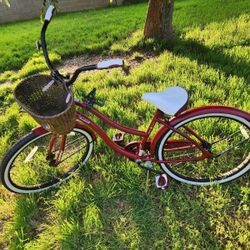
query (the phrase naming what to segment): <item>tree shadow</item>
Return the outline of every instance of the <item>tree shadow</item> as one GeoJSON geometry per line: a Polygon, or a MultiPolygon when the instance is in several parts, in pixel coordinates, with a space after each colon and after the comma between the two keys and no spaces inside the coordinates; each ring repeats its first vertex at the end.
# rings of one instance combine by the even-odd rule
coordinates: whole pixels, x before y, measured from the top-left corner
{"type": "MultiPolygon", "coordinates": [[[[197,238],[192,238],[192,236],[188,234],[188,230],[202,232],[204,239],[209,238],[209,233],[212,229],[208,222],[209,215],[201,202],[195,198],[195,193],[198,193],[196,188],[181,188],[179,183],[174,183],[169,190],[162,191],[158,190],[154,190],[154,187],[151,187],[148,193],[135,194],[131,194],[128,198],[131,204],[133,204],[132,215],[141,235],[141,245],[148,249],[166,249],[166,247],[171,249],[179,245],[180,249],[181,249],[180,245],[188,242],[194,246],[199,247],[203,246],[205,248],[204,242],[197,238]]],[[[216,238],[210,240],[210,246],[217,247],[216,238]]]]}
{"type": "MultiPolygon", "coordinates": [[[[197,42],[193,40],[184,40],[180,38],[176,38],[171,45],[168,45],[168,49],[173,53],[178,56],[187,57],[192,60],[196,60],[200,64],[207,65],[213,68],[224,72],[226,76],[234,75],[244,79],[248,83],[250,83],[250,64],[242,59],[238,58],[228,55],[223,52],[223,47],[217,47],[209,48],[204,45],[197,42]]],[[[246,44],[250,44],[250,41],[246,41],[246,44]]]]}
{"type": "MultiPolygon", "coordinates": [[[[198,64],[205,65],[212,68],[220,71],[224,73],[226,77],[232,76],[236,76],[244,79],[246,83],[250,84],[250,63],[245,60],[245,59],[238,56],[227,54],[222,49],[229,49],[235,46],[214,46],[212,49],[194,40],[188,39],[187,40],[180,38],[178,33],[175,38],[171,41],[150,39],[144,40],[143,38],[135,45],[130,48],[130,53],[138,52],[143,54],[146,58],[150,57],[159,56],[165,51],[169,51],[177,56],[189,58],[191,60],[195,60],[198,64]]],[[[250,41],[246,40],[241,44],[236,45],[238,46],[250,46],[250,41]]]]}
{"type": "Polygon", "coordinates": [[[37,237],[38,237],[42,230],[44,224],[48,223],[49,218],[49,214],[48,212],[51,206],[47,201],[53,199],[56,191],[52,191],[48,191],[43,193],[32,194],[26,195],[21,195],[16,197],[15,207],[12,220],[7,227],[8,230],[5,232],[5,236],[11,238],[10,244],[10,248],[16,248],[17,245],[21,249],[28,243],[37,237]]]}

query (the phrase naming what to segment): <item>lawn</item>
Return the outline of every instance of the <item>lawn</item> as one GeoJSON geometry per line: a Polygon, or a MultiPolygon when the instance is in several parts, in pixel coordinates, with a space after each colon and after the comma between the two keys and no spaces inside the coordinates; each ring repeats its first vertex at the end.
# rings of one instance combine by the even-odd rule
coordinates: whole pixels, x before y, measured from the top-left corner
{"type": "MultiPolygon", "coordinates": [[[[13,195],[0,185],[0,249],[167,249],[250,249],[249,197],[250,193],[249,173],[234,182],[225,185],[201,188],[185,185],[172,180],[170,188],[164,191],[159,191],[154,188],[154,176],[137,168],[135,164],[113,153],[102,141],[98,140],[95,146],[95,153],[77,176],[48,192],[34,195],[13,195]]],[[[125,56],[133,65],[128,75],[117,69],[82,75],[74,86],[79,98],[81,91],[89,91],[95,86],[98,90],[97,94],[100,99],[107,99],[105,106],[101,110],[110,117],[124,124],[144,130],[150,121],[154,107],[141,100],[141,95],[148,91],[159,91],[174,85],[184,86],[190,94],[190,107],[212,104],[221,104],[234,106],[249,112],[250,78],[250,1],[216,0],[207,1],[201,0],[179,1],[175,5],[174,23],[176,34],[175,42],[170,45],[152,40],[142,41],[142,30],[146,12],[146,3],[100,10],[57,15],[48,32],[48,40],[53,62],[60,63],[66,58],[76,55],[86,56],[100,54],[114,57],[118,55],[125,56]]],[[[0,83],[0,159],[14,142],[36,125],[32,119],[20,109],[14,101],[12,92],[15,85],[26,76],[40,72],[48,72],[40,53],[35,52],[34,43],[39,36],[40,22],[36,20],[0,25],[0,83]]],[[[107,131],[111,136],[114,131],[107,131]]]]}
{"type": "MultiPolygon", "coordinates": [[[[110,47],[114,42],[127,37],[132,31],[143,28],[147,7],[146,3],[135,5],[104,9],[96,11],[89,11],[74,13],[57,15],[50,26],[48,33],[49,48],[63,57],[63,58],[75,55],[103,53],[110,51],[110,47]]],[[[174,23],[176,31],[180,31],[196,26],[203,27],[209,23],[227,20],[233,17],[237,17],[240,15],[250,13],[248,0],[239,0],[236,4],[234,0],[217,0],[203,1],[199,0],[183,1],[178,0],[175,5],[175,14],[174,23]]],[[[41,24],[38,19],[28,21],[23,21],[16,23],[4,24],[0,25],[0,33],[1,37],[0,50],[0,72],[15,69],[20,69],[23,65],[36,51],[35,43],[39,39],[39,35],[41,24]]]]}

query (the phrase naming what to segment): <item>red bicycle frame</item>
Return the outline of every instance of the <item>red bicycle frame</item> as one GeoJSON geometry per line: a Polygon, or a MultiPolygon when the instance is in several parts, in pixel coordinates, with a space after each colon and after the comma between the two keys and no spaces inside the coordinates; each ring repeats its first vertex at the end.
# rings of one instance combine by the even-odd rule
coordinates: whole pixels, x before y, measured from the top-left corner
{"type": "MultiPolygon", "coordinates": [[[[107,135],[105,131],[89,118],[83,114],[77,111],[77,126],[81,127],[83,124],[85,128],[88,127],[93,131],[94,131],[104,140],[106,144],[116,152],[132,160],[151,161],[157,163],[176,163],[186,161],[203,160],[206,158],[211,157],[211,153],[194,140],[187,135],[174,128],[169,121],[164,117],[164,113],[159,110],[157,110],[148,128],[145,132],[126,127],[119,124],[110,119],[102,113],[92,107],[89,107],[87,103],[78,101],[76,101],[76,105],[88,111],[103,121],[111,127],[123,132],[141,137],[142,139],[136,142],[130,143],[123,147],[112,141],[107,135]],[[174,142],[175,148],[170,142],[170,147],[166,150],[181,150],[196,147],[202,152],[202,156],[198,158],[169,159],[162,161],[156,160],[154,156],[156,143],[153,143],[159,141],[161,135],[158,132],[150,141],[149,139],[152,132],[156,124],[157,123],[162,124],[162,128],[165,128],[166,131],[171,130],[177,133],[182,136],[185,140],[179,140],[174,142]],[[129,150],[130,145],[137,145],[137,149],[134,153],[134,150],[129,150]],[[143,154],[140,152],[148,150],[150,154],[143,154]]],[[[189,130],[188,132],[193,135],[202,142],[203,140],[193,131],[189,130]]]]}
{"type": "MultiPolygon", "coordinates": [[[[203,145],[204,140],[192,130],[186,126],[183,126],[187,132],[187,134],[180,131],[174,127],[179,123],[195,116],[202,115],[208,111],[211,113],[223,112],[224,113],[234,114],[249,119],[248,114],[238,109],[230,107],[220,106],[209,106],[191,109],[184,112],[177,116],[170,119],[170,120],[165,117],[164,113],[159,110],[157,110],[148,128],[145,132],[126,127],[119,124],[110,119],[94,108],[89,106],[86,102],[76,101],[75,102],[77,106],[86,110],[91,113],[110,126],[126,133],[141,137],[142,140],[131,142],[124,146],[120,146],[109,138],[105,131],[88,117],[80,112],[77,112],[76,117],[76,127],[84,129],[91,133],[94,139],[96,133],[103,139],[106,144],[116,152],[132,160],[141,162],[150,161],[156,163],[176,163],[192,161],[197,161],[212,157],[212,153],[207,149],[203,145]],[[193,158],[167,159],[162,161],[155,159],[155,154],[158,142],[164,134],[172,131],[183,137],[183,140],[169,140],[164,150],[169,151],[173,151],[196,148],[202,153],[200,157],[193,158]],[[150,141],[150,136],[156,124],[156,123],[161,124],[161,128],[157,131],[150,141]],[[193,140],[188,134],[193,136],[198,140],[193,140]]],[[[66,136],[62,136],[60,147],[57,156],[56,163],[59,163],[66,143],[66,136]]],[[[56,139],[56,135],[52,135],[48,149],[48,156],[52,153],[56,139]]],[[[48,131],[41,127],[33,129],[33,133],[40,135],[48,131]]]]}
{"type": "MultiPolygon", "coordinates": [[[[195,116],[201,115],[208,111],[212,113],[220,112],[238,115],[247,119],[249,119],[249,114],[234,108],[219,106],[211,106],[192,109],[181,113],[169,120],[165,118],[163,113],[161,111],[157,110],[148,128],[145,132],[129,128],[121,125],[113,121],[91,106],[84,102],[76,101],[77,106],[87,110],[110,126],[126,133],[141,137],[140,141],[132,142],[123,147],[119,145],[110,139],[102,128],[101,128],[89,118],[80,112],[77,113],[76,122],[76,126],[86,130],[94,136],[96,132],[105,142],[109,146],[116,152],[130,159],[140,161],[150,161],[158,163],[174,163],[203,160],[206,158],[212,157],[212,153],[205,147],[206,141],[189,128],[184,126],[187,133],[184,133],[174,127],[179,123],[195,116]],[[155,159],[155,154],[159,141],[166,133],[173,131],[181,136],[184,140],[168,140],[164,150],[171,151],[196,148],[202,153],[200,157],[193,158],[169,159],[162,161],[155,159]],[[150,140],[150,136],[157,122],[161,127],[150,140]],[[191,136],[196,138],[192,140],[191,136]]],[[[52,72],[52,76],[63,82],[68,86],[72,85],[75,81],[80,73],[86,71],[100,69],[106,69],[116,67],[123,67],[124,62],[113,63],[107,62],[94,65],[83,66],[77,69],[71,78],[64,77],[53,67],[49,58],[46,43],[45,34],[54,12],[55,8],[52,4],[46,13],[45,20],[41,33],[41,44],[46,62],[52,72]]],[[[66,136],[62,136],[60,145],[56,160],[56,163],[60,162],[66,143],[66,136]]],[[[57,137],[53,134],[48,147],[48,158],[53,150],[57,137]]],[[[46,130],[40,127],[34,130],[33,133],[40,134],[47,132],[46,130]]]]}

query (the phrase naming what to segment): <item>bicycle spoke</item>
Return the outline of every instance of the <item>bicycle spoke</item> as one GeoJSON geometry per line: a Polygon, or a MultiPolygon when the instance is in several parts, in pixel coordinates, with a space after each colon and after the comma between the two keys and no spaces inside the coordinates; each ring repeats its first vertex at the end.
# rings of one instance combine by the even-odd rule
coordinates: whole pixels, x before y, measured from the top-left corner
{"type": "Polygon", "coordinates": [[[230,139],[228,138],[232,138],[235,134],[239,134],[241,132],[239,131],[236,132],[229,136],[221,139],[210,144],[212,145],[217,144],[219,142],[220,142],[230,139]]]}
{"type": "Polygon", "coordinates": [[[222,152],[218,155],[214,156],[214,158],[217,158],[225,154],[233,149],[238,146],[242,144],[247,141],[249,141],[249,139],[246,139],[242,141],[233,146],[230,147],[222,152]]]}
{"type": "MultiPolygon", "coordinates": [[[[71,154],[66,158],[61,161],[58,165],[59,165],[71,157],[76,154],[83,149],[87,147],[85,146],[82,147],[75,152],[71,154]]],[[[90,144],[94,142],[95,141],[91,141],[90,144]]]]}
{"type": "Polygon", "coordinates": [[[10,177],[13,183],[20,187],[25,187],[36,188],[37,185],[40,185],[53,182],[53,183],[63,181],[67,175],[68,176],[71,174],[79,167],[80,167],[79,163],[84,160],[90,147],[94,140],[88,140],[84,133],[78,132],[82,130],[76,130],[76,132],[70,136],[64,149],[64,156],[62,160],[59,164],[55,164],[54,159],[58,153],[58,149],[60,145],[60,140],[58,140],[56,144],[52,153],[55,157],[47,158],[47,149],[50,141],[51,135],[50,133],[43,137],[38,137],[38,139],[32,143],[27,146],[15,159],[10,171],[10,177]]]}
{"type": "Polygon", "coordinates": [[[83,140],[81,139],[85,137],[81,137],[79,138],[78,138],[72,141],[67,143],[65,147],[65,149],[66,149],[73,144],[77,142],[83,140]]]}
{"type": "Polygon", "coordinates": [[[178,159],[185,158],[187,155],[189,158],[193,158],[190,156],[194,155],[192,156],[196,156],[195,152],[191,153],[190,153],[178,155],[173,157],[174,156],[170,156],[169,158],[174,159],[178,159]]]}

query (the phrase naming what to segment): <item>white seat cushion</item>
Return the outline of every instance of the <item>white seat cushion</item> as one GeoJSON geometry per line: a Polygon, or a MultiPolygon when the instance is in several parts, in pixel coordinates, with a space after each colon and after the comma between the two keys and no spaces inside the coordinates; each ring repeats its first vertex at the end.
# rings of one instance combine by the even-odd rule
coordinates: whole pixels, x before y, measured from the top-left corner
{"type": "Polygon", "coordinates": [[[151,104],[155,105],[158,109],[165,113],[169,115],[175,115],[183,106],[187,104],[188,100],[188,95],[187,91],[183,88],[176,86],[175,87],[171,87],[161,92],[159,92],[145,93],[141,98],[145,100],[151,104]]]}

